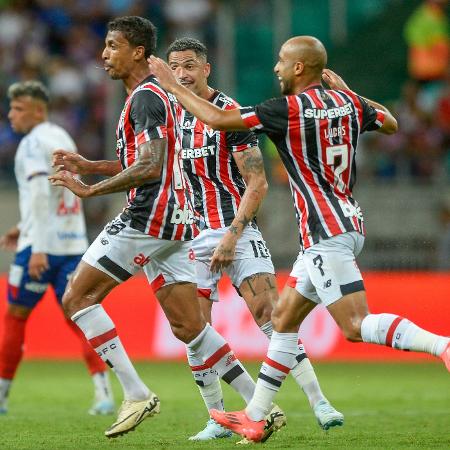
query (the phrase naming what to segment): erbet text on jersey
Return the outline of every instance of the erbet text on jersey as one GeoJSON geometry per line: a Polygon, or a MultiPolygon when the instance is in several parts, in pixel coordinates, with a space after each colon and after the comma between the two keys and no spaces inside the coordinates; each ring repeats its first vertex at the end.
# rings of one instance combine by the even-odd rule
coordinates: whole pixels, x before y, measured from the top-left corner
{"type": "Polygon", "coordinates": [[[215,154],[216,149],[216,145],[209,145],[204,147],[196,148],[183,148],[181,151],[181,158],[184,159],[193,159],[205,157],[212,156],[215,154]]]}
{"type": "Polygon", "coordinates": [[[176,225],[182,224],[186,224],[191,225],[194,223],[194,216],[193,212],[189,209],[187,205],[185,205],[183,209],[179,209],[178,205],[174,205],[174,209],[171,217],[170,222],[176,225]]]}

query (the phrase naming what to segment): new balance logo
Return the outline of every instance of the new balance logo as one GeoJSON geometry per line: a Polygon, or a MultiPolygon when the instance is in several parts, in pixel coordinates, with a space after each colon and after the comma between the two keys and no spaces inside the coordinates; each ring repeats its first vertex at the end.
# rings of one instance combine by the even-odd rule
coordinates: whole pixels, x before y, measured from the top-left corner
{"type": "Polygon", "coordinates": [[[170,221],[172,223],[177,225],[180,224],[188,224],[190,225],[194,223],[194,216],[187,206],[186,204],[183,209],[182,211],[178,206],[179,205],[175,205],[174,208],[170,221]]]}
{"type": "Polygon", "coordinates": [[[331,279],[330,279],[325,282],[324,283],[323,288],[325,289],[331,287],[332,283],[331,279]]]}

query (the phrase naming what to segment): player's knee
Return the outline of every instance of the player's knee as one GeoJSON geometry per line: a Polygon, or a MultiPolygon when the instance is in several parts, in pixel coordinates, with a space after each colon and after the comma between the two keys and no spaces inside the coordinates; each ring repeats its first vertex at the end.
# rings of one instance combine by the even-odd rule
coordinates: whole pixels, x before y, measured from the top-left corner
{"type": "Polygon", "coordinates": [[[271,304],[260,304],[262,305],[257,305],[257,307],[253,308],[252,313],[254,319],[258,326],[261,326],[265,324],[270,321],[271,321],[271,317],[272,311],[273,309],[271,304]]]}
{"type": "Polygon", "coordinates": [[[178,339],[186,344],[194,340],[201,332],[206,324],[207,323],[199,324],[188,324],[177,322],[176,323],[172,322],[170,324],[173,335],[178,339]]]}
{"type": "Polygon", "coordinates": [[[277,303],[272,312],[271,319],[274,331],[280,332],[290,332],[294,328],[298,328],[294,322],[293,318],[289,316],[284,309],[279,307],[277,303]]]}

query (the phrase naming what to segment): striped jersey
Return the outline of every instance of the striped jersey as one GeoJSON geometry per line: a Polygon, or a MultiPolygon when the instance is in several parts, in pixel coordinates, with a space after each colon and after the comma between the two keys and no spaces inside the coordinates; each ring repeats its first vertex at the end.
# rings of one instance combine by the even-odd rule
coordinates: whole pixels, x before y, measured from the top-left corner
{"type": "Polygon", "coordinates": [[[299,94],[268,100],[254,107],[241,108],[241,116],[248,128],[260,132],[266,133],[276,146],[288,174],[300,233],[300,242],[303,249],[310,247],[321,239],[352,231],[365,233],[362,214],[357,202],[352,198],[352,189],[356,179],[355,157],[359,136],[362,132],[375,130],[382,126],[385,116],[383,111],[377,110],[356,94],[347,90],[329,90],[315,84],[299,94]]]}
{"type": "Polygon", "coordinates": [[[194,216],[187,192],[183,177],[180,156],[181,136],[177,120],[177,115],[181,110],[176,98],[162,89],[159,85],[155,77],[151,76],[142,81],[127,98],[119,120],[116,132],[117,142],[116,152],[123,170],[132,165],[138,159],[138,146],[153,139],[165,138],[167,142],[160,178],[135,188],[130,189],[127,193],[127,205],[124,212],[130,219],[130,226],[135,229],[144,233],[160,239],[171,240],[192,240],[195,232],[194,216]]]}
{"type": "MultiPolygon", "coordinates": [[[[187,111],[183,111],[180,120],[183,135],[181,154],[184,172],[189,189],[193,193],[195,211],[203,227],[215,229],[230,226],[236,214],[246,186],[233,157],[233,152],[240,152],[252,147],[258,146],[257,136],[252,132],[228,132],[214,130],[200,121],[187,111]]],[[[223,110],[238,108],[239,104],[221,92],[215,91],[209,101],[223,110]]]]}

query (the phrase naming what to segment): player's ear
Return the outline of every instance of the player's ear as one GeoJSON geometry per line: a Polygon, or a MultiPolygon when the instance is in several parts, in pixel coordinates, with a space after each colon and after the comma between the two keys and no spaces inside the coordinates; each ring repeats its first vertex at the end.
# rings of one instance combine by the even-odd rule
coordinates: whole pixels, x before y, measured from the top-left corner
{"type": "Polygon", "coordinates": [[[204,71],[204,74],[206,78],[208,78],[210,74],[211,70],[211,67],[209,63],[205,63],[203,71],[204,71]]]}
{"type": "Polygon", "coordinates": [[[134,50],[134,59],[138,61],[138,60],[145,59],[145,48],[142,46],[136,46],[134,50]]]}
{"type": "Polygon", "coordinates": [[[294,65],[294,74],[297,75],[301,75],[303,73],[304,69],[305,66],[303,62],[299,61],[297,61],[294,65]]]}

